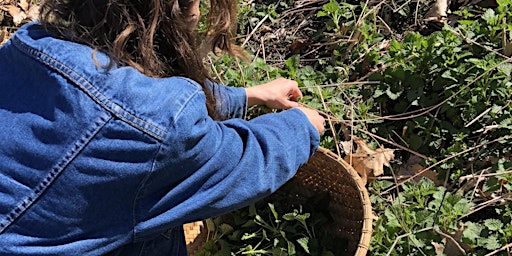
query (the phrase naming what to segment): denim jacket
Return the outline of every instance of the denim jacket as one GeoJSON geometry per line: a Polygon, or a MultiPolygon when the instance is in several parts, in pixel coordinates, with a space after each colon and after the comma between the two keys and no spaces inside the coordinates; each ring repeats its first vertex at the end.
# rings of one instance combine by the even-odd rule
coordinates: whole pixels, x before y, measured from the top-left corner
{"type": "Polygon", "coordinates": [[[19,29],[0,49],[0,255],[101,255],[114,250],[123,251],[122,255],[187,255],[181,225],[226,213],[254,202],[272,193],[293,176],[297,170],[317,149],[320,137],[301,110],[294,109],[263,115],[249,121],[243,119],[246,109],[246,90],[210,83],[220,97],[218,108],[224,119],[218,122],[209,117],[205,105],[205,95],[198,83],[183,77],[153,78],[143,75],[132,67],[122,66],[105,69],[108,59],[105,55],[86,46],[52,37],[37,23],[30,23],[19,29]],[[158,249],[148,241],[167,240],[158,249]]]}

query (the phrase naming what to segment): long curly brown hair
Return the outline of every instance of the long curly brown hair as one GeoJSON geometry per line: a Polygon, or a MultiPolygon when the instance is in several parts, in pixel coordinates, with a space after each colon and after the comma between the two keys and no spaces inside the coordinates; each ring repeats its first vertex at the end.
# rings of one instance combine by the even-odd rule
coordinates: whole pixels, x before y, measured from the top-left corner
{"type": "Polygon", "coordinates": [[[203,60],[206,53],[213,51],[224,51],[236,56],[243,57],[242,50],[231,42],[236,33],[237,5],[236,0],[209,0],[210,6],[206,20],[207,33],[199,34],[196,29],[190,29],[190,18],[187,10],[195,0],[46,0],[41,3],[40,21],[46,28],[57,36],[91,46],[95,49],[108,53],[111,57],[111,64],[128,65],[151,77],[167,77],[179,75],[193,79],[202,86],[207,98],[207,107],[211,116],[215,117],[215,107],[216,101],[214,94],[205,81],[212,80],[203,60]]]}

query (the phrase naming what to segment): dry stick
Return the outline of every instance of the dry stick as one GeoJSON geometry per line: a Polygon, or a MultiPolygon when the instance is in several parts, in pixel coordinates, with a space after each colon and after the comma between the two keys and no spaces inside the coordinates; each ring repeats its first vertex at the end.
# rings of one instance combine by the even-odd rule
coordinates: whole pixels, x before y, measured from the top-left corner
{"type": "Polygon", "coordinates": [[[494,140],[475,146],[445,158],[422,170],[405,180],[400,182],[399,184],[396,184],[382,193],[382,194],[389,193],[389,192],[405,182],[409,181],[420,175],[428,170],[432,169],[432,168],[441,164],[451,159],[471,151],[484,146],[503,140],[511,139],[512,135],[506,135],[508,136],[503,136],[494,140]]]}
{"type": "Polygon", "coordinates": [[[407,237],[411,235],[412,235],[426,231],[434,229],[433,227],[428,227],[412,232],[411,232],[398,236],[393,243],[388,252],[386,255],[389,256],[400,239],[407,237]]]}
{"type": "MultiPolygon", "coordinates": [[[[481,169],[479,176],[478,174],[478,178],[476,182],[472,193],[470,199],[471,202],[473,202],[473,200],[477,192],[478,186],[480,182],[482,175],[486,170],[487,169],[483,169],[482,171],[481,169]]],[[[486,168],[489,169],[491,168],[486,168]]]]}
{"type": "Polygon", "coordinates": [[[412,1],[410,0],[407,1],[403,4],[397,8],[392,11],[395,13],[397,12],[410,2],[412,1]]]}
{"type": "Polygon", "coordinates": [[[293,8],[283,12],[278,19],[278,21],[282,19],[291,14],[293,14],[297,12],[302,12],[307,11],[314,10],[322,8],[321,6],[317,7],[303,8],[305,7],[312,4],[319,2],[328,2],[324,0],[320,0],[322,1],[315,1],[308,3],[305,4],[301,6],[293,8]]]}
{"type": "Polygon", "coordinates": [[[396,34],[394,32],[384,20],[379,16],[376,17],[382,22],[382,23],[386,28],[391,35],[392,35],[396,34]]]}
{"type": "Polygon", "coordinates": [[[263,19],[259,22],[251,32],[246,38],[244,42],[242,43],[241,47],[244,47],[256,31],[265,21],[269,16],[269,14],[265,15],[263,19]]]}
{"type": "MultiPolygon", "coordinates": [[[[353,126],[354,114],[354,105],[352,101],[351,99],[350,101],[350,97],[347,96],[348,101],[349,99],[350,104],[350,115],[351,119],[350,121],[352,126],[353,126]]],[[[354,129],[350,129],[350,140],[351,146],[350,150],[351,152],[353,147],[354,129]]],[[[346,152],[344,153],[347,153],[349,157],[349,163],[351,166],[353,162],[352,157],[353,159],[353,154],[349,154],[346,152]]],[[[345,92],[342,91],[342,93],[346,96],[345,92]]],[[[343,139],[347,139],[345,135],[343,139]]],[[[341,155],[337,155],[340,157],[341,159],[341,155]]],[[[345,151],[345,149],[343,150],[345,151]]]]}
{"type": "Polygon", "coordinates": [[[512,200],[512,192],[510,192],[508,193],[496,198],[494,198],[476,206],[468,213],[462,216],[457,219],[458,221],[470,215],[487,207],[494,204],[496,202],[502,200],[512,200]]]}
{"type": "Polygon", "coordinates": [[[244,74],[243,69],[241,66],[238,58],[235,58],[238,69],[239,68],[242,79],[242,86],[245,87],[246,87],[246,83],[244,74]]]}
{"type": "Polygon", "coordinates": [[[510,243],[503,247],[487,254],[484,256],[491,256],[497,254],[499,252],[504,251],[502,250],[507,250],[512,247],[512,243],[510,243]]]}
{"type": "MultiPolygon", "coordinates": [[[[331,130],[333,134],[333,139],[334,137],[337,152],[338,156],[340,156],[340,152],[337,139],[335,135],[336,135],[336,132],[332,123],[332,121],[330,117],[330,115],[327,115],[329,125],[331,130]]],[[[321,88],[317,87],[322,103],[324,108],[326,112],[329,111],[322,94],[321,88]]]]}
{"type": "Polygon", "coordinates": [[[492,110],[492,108],[488,108],[488,109],[484,111],[468,123],[464,126],[466,128],[470,126],[481,118],[492,110]]]}
{"type": "Polygon", "coordinates": [[[418,14],[420,1],[417,1],[416,5],[415,14],[414,25],[417,26],[418,24],[418,14]]]}
{"type": "Polygon", "coordinates": [[[355,42],[355,40],[345,39],[339,39],[335,41],[332,41],[324,43],[313,43],[309,45],[311,46],[326,46],[336,44],[343,42],[355,42]]]}
{"type": "Polygon", "coordinates": [[[452,241],[452,243],[456,245],[457,249],[464,255],[466,255],[465,251],[457,241],[451,236],[447,234],[446,234],[437,228],[435,227],[428,227],[412,232],[411,232],[398,236],[388,251],[387,256],[389,256],[400,239],[419,233],[427,231],[432,230],[442,236],[452,241]]]}
{"type": "Polygon", "coordinates": [[[347,86],[367,84],[378,84],[381,82],[375,81],[363,81],[359,82],[348,82],[332,84],[321,85],[309,86],[302,86],[300,87],[301,89],[306,88],[316,88],[318,87],[323,88],[332,87],[347,86]]]}
{"type": "Polygon", "coordinates": [[[221,84],[225,84],[222,79],[220,75],[217,70],[216,66],[213,63],[213,61],[210,56],[208,56],[208,60],[209,60],[211,65],[210,65],[213,69],[213,70],[216,75],[218,80],[221,84]]]}
{"type": "MultiPolygon", "coordinates": [[[[263,59],[264,63],[266,63],[266,54],[264,42],[263,36],[261,39],[260,37],[262,51],[263,59]]],[[[266,71],[267,77],[267,79],[271,80],[270,79],[270,75],[268,71],[266,71]]]]}
{"type": "Polygon", "coordinates": [[[451,240],[453,244],[455,244],[459,250],[463,255],[466,255],[466,252],[458,242],[451,236],[447,234],[446,234],[440,230],[436,228],[435,227],[434,231],[442,236],[451,240]]]}
{"type": "MultiPolygon", "coordinates": [[[[266,14],[262,19],[255,27],[251,32],[246,38],[242,44],[241,47],[243,47],[247,44],[250,39],[263,23],[264,22],[269,18],[269,14],[266,14]]],[[[279,0],[275,3],[274,7],[276,7],[280,2],[280,0],[279,0]]]]}
{"type": "Polygon", "coordinates": [[[503,54],[487,46],[481,44],[471,39],[470,39],[463,35],[458,31],[453,30],[450,26],[449,31],[451,32],[465,40],[466,42],[477,45],[487,50],[496,54],[505,59],[511,59],[510,57],[503,54]]]}
{"type": "Polygon", "coordinates": [[[388,140],[377,135],[371,133],[352,124],[350,120],[342,120],[328,114],[306,105],[302,105],[304,106],[317,111],[321,114],[325,116],[329,116],[333,121],[341,123],[348,126],[373,138],[384,142],[394,146],[410,153],[419,157],[423,159],[431,159],[426,156],[422,154],[403,146],[396,143],[388,140]]]}
{"type": "MultiPolygon", "coordinates": [[[[476,175],[473,174],[460,177],[459,180],[469,179],[473,179],[477,178],[479,179],[483,177],[491,177],[495,176],[508,174],[512,174],[512,171],[505,171],[507,172],[490,173],[486,174],[476,175]]],[[[491,168],[487,168],[485,169],[481,171],[484,171],[488,170],[491,168]]]]}

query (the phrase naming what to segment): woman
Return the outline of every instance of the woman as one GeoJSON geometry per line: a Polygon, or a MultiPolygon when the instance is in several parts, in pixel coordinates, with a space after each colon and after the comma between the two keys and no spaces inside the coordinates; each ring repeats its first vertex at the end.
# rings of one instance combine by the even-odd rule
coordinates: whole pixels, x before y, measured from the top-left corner
{"type": "Polygon", "coordinates": [[[242,52],[230,42],[235,32],[236,3],[229,0],[211,0],[207,21],[208,33],[204,36],[197,34],[195,27],[199,16],[198,0],[110,0],[104,1],[82,0],[43,0],[40,21],[22,26],[0,50],[0,255],[186,255],[182,224],[226,213],[254,202],[272,193],[293,176],[298,168],[316,151],[325,120],[314,111],[303,108],[294,100],[302,95],[294,81],[281,79],[250,88],[233,88],[213,83],[201,60],[208,51],[223,51],[239,56],[242,52]],[[243,119],[247,106],[263,104],[271,108],[287,110],[260,116],[249,121],[243,119]]]}

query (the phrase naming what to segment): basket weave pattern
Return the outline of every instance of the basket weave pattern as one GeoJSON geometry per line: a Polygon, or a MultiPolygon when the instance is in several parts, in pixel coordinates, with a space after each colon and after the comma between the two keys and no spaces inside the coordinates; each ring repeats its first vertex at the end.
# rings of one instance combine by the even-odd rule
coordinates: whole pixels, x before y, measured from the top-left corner
{"type": "MultiPolygon", "coordinates": [[[[298,189],[288,196],[309,196],[313,194],[321,194],[328,193],[331,199],[328,210],[333,217],[333,223],[329,227],[328,233],[334,237],[345,239],[348,243],[348,247],[350,255],[363,256],[367,253],[372,232],[372,223],[373,217],[369,197],[366,189],[360,177],[354,169],[340,157],[325,148],[320,147],[311,159],[299,169],[293,179],[289,181],[295,185],[298,189]]],[[[206,241],[207,237],[207,231],[202,221],[191,223],[184,226],[188,251],[191,256],[198,252],[206,241]]],[[[279,194],[278,190],[275,194],[279,194]]]]}

